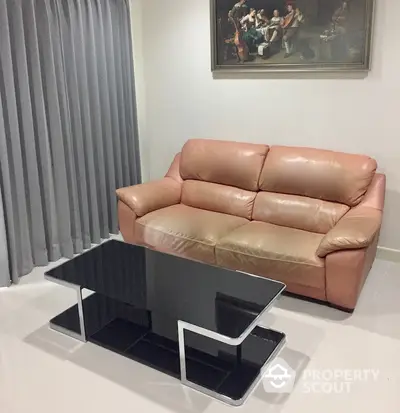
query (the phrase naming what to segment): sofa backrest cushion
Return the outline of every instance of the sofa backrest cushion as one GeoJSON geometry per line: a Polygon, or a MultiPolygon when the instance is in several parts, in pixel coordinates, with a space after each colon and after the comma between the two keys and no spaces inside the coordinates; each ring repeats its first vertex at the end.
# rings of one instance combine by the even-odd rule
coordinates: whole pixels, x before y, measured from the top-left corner
{"type": "Polygon", "coordinates": [[[192,207],[243,217],[250,220],[252,216],[254,203],[257,193],[230,186],[201,181],[187,180],[183,182],[181,203],[192,207]]]}
{"type": "Polygon", "coordinates": [[[325,234],[336,225],[336,224],[350,208],[346,205],[312,198],[295,195],[282,194],[269,192],[259,192],[256,198],[252,218],[253,220],[262,221],[278,225],[290,227],[312,232],[325,234]]]}
{"type": "Polygon", "coordinates": [[[357,205],[362,199],[373,179],[377,166],[376,161],[370,157],[309,148],[274,146],[270,149],[260,176],[259,184],[260,190],[271,192],[299,195],[341,203],[351,206],[357,205]]]}
{"type": "Polygon", "coordinates": [[[180,163],[181,153],[177,153],[179,154],[176,154],[172,163],[170,167],[165,176],[165,177],[169,177],[180,183],[181,183],[183,182],[182,178],[180,174],[180,163]]]}
{"type": "Polygon", "coordinates": [[[258,183],[262,167],[269,148],[265,145],[221,141],[201,139],[195,139],[187,141],[182,150],[180,164],[180,173],[183,180],[196,180],[228,185],[252,191],[258,190],[258,183]]]}

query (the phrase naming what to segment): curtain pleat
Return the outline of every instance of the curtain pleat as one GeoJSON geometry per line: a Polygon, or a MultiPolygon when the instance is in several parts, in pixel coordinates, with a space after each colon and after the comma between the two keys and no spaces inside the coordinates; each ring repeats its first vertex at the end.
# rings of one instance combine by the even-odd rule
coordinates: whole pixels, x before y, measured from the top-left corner
{"type": "MultiPolygon", "coordinates": [[[[0,286],[8,286],[10,283],[10,277],[8,255],[7,241],[5,224],[3,202],[3,194],[2,181],[0,178],[0,286]]],[[[0,95],[0,160],[1,158],[1,153],[6,150],[5,146],[4,125],[1,93],[0,95]]],[[[1,173],[0,176],[1,179],[1,173]]]]}
{"type": "Polygon", "coordinates": [[[43,74],[41,66],[41,60],[35,10],[36,0],[25,0],[23,11],[26,47],[29,53],[27,53],[28,69],[28,80],[31,87],[31,99],[37,162],[39,177],[39,188],[43,220],[43,226],[48,259],[53,261],[61,257],[58,235],[57,212],[54,186],[53,165],[49,135],[48,120],[45,104],[43,74]]]}
{"type": "Polygon", "coordinates": [[[18,277],[31,271],[35,265],[43,265],[62,256],[71,257],[118,230],[115,188],[140,183],[134,80],[128,4],[122,0],[0,0],[0,171],[12,281],[17,281],[18,277]]]}
{"type": "Polygon", "coordinates": [[[140,165],[140,152],[137,148],[132,139],[132,133],[136,136],[138,136],[136,101],[135,99],[136,93],[134,83],[133,51],[132,48],[131,38],[127,37],[125,33],[131,33],[130,21],[130,17],[128,13],[123,13],[121,8],[118,9],[121,21],[120,38],[122,47],[121,52],[123,59],[125,94],[127,104],[125,108],[127,123],[127,127],[129,132],[127,142],[128,150],[129,181],[139,179],[138,170],[134,165],[140,165]]]}
{"type": "MultiPolygon", "coordinates": [[[[73,157],[75,161],[76,173],[76,187],[75,198],[79,206],[77,210],[79,212],[80,228],[76,228],[77,233],[75,235],[77,240],[81,239],[84,249],[89,248],[92,240],[91,235],[89,213],[89,195],[88,190],[89,186],[87,182],[88,178],[86,170],[86,162],[88,162],[88,156],[85,150],[83,124],[81,110],[81,104],[79,90],[81,86],[78,81],[80,73],[77,68],[77,60],[75,48],[76,38],[76,34],[78,30],[76,10],[71,6],[71,2],[64,2],[59,5],[60,27],[63,34],[63,54],[64,64],[68,64],[68,70],[66,70],[66,80],[67,94],[69,101],[69,109],[73,103],[74,108],[70,109],[69,113],[71,124],[70,136],[72,141],[73,157]]],[[[100,236],[97,232],[91,231],[94,236],[93,242],[99,242],[100,236]]]]}
{"type": "MultiPolygon", "coordinates": [[[[104,18],[104,29],[105,47],[109,58],[108,63],[108,68],[107,72],[108,76],[109,96],[111,120],[111,132],[113,136],[120,136],[120,125],[118,115],[118,102],[117,87],[115,62],[116,58],[113,41],[112,18],[110,7],[110,2],[103,0],[102,3],[104,10],[103,14],[104,18]]],[[[119,188],[124,186],[122,171],[121,157],[121,144],[120,140],[116,140],[113,149],[113,154],[114,158],[113,160],[115,171],[116,187],[119,188]]]]}
{"type": "Polygon", "coordinates": [[[13,3],[0,0],[0,37],[1,45],[0,52],[1,66],[0,93],[2,93],[5,143],[6,148],[2,155],[2,167],[4,198],[9,241],[9,251],[11,255],[11,267],[19,272],[27,272],[33,267],[33,261],[29,230],[25,183],[24,178],[24,165],[22,159],[21,137],[17,106],[17,98],[15,91],[17,86],[15,82],[11,39],[11,28],[9,17],[12,11],[13,3]],[[3,158],[7,158],[6,163],[3,158]]]}
{"type": "MultiPolygon", "coordinates": [[[[100,95],[100,102],[101,110],[100,117],[102,125],[102,135],[104,155],[104,161],[109,174],[105,175],[106,181],[106,193],[115,192],[116,188],[116,181],[113,144],[111,140],[106,137],[112,136],[111,112],[108,71],[108,64],[98,66],[99,80],[105,87],[99,87],[100,95]]],[[[103,4],[98,0],[94,0],[94,26],[99,28],[98,33],[95,37],[96,49],[98,58],[106,62],[107,54],[104,29],[105,17],[105,11],[103,11],[103,4]]],[[[107,203],[108,209],[107,208],[108,215],[107,220],[113,231],[115,232],[118,226],[117,217],[117,202],[107,203]]]]}
{"type": "Polygon", "coordinates": [[[110,2],[110,13],[112,17],[112,27],[115,56],[116,78],[117,89],[116,87],[117,97],[118,119],[120,127],[121,159],[123,186],[125,186],[125,182],[130,180],[128,153],[127,136],[129,132],[126,127],[125,105],[124,86],[125,86],[122,68],[122,55],[121,50],[123,46],[121,43],[120,28],[120,20],[118,10],[114,3],[110,2]]]}

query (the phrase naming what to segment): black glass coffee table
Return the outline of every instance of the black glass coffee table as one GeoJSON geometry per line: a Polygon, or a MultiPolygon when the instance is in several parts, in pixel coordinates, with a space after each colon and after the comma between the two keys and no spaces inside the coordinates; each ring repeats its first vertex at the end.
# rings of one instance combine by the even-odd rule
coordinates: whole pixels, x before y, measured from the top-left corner
{"type": "Polygon", "coordinates": [[[101,245],[47,272],[44,278],[77,291],[78,303],[52,319],[50,323],[51,328],[80,340],[91,342],[177,378],[185,385],[232,405],[241,405],[259,382],[268,363],[278,354],[286,341],[283,333],[259,326],[260,319],[270,308],[285,288],[284,284],[264,278],[200,263],[113,240],[101,245]],[[95,292],[82,300],[82,288],[95,292]]]}

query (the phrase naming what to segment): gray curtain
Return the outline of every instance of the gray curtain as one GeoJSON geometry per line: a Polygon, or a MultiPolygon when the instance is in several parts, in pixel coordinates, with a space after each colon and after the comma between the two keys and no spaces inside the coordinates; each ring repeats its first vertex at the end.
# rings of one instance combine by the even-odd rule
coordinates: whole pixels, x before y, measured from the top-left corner
{"type": "Polygon", "coordinates": [[[10,281],[9,264],[8,259],[8,255],[6,239],[6,234],[2,198],[1,185],[0,188],[0,287],[9,285],[10,281]]]}
{"type": "Polygon", "coordinates": [[[0,0],[0,173],[6,222],[11,278],[15,282],[37,265],[44,265],[61,257],[71,257],[118,230],[115,189],[140,182],[133,67],[128,3],[124,0],[0,0]]]}

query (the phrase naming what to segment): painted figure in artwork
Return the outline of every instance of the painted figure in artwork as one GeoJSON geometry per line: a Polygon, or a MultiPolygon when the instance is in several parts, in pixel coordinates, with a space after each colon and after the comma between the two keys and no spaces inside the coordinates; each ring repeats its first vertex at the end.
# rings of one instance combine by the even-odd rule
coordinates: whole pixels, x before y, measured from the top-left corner
{"type": "Polygon", "coordinates": [[[328,53],[330,59],[334,60],[349,56],[352,50],[348,40],[348,35],[351,31],[349,11],[349,2],[346,0],[342,0],[341,6],[334,12],[329,29],[325,30],[321,35],[319,39],[329,46],[328,53]]]}
{"type": "Polygon", "coordinates": [[[264,9],[262,9],[257,12],[256,19],[256,29],[257,31],[260,35],[259,39],[263,39],[262,41],[266,40],[268,36],[268,30],[270,22],[270,21],[264,9]]]}
{"type": "Polygon", "coordinates": [[[273,16],[270,21],[267,29],[266,38],[265,40],[270,43],[272,43],[280,39],[281,40],[283,28],[282,30],[283,19],[280,15],[279,10],[275,9],[273,13],[273,16]]]}
{"type": "Polygon", "coordinates": [[[256,15],[257,11],[253,8],[251,8],[249,14],[245,16],[241,19],[240,23],[244,32],[243,37],[244,41],[248,44],[249,49],[253,48],[258,45],[262,41],[263,37],[262,33],[256,29],[256,23],[257,19],[256,15]]]}
{"type": "Polygon", "coordinates": [[[235,4],[228,14],[228,18],[233,22],[234,21],[240,21],[244,16],[248,14],[247,0],[240,0],[239,2],[235,4]]]}
{"type": "Polygon", "coordinates": [[[239,26],[236,20],[234,20],[234,24],[236,31],[235,30],[234,42],[236,49],[237,57],[237,61],[241,63],[243,63],[249,59],[249,49],[247,44],[243,37],[243,32],[239,26]]]}
{"type": "Polygon", "coordinates": [[[285,48],[285,58],[289,57],[293,51],[294,45],[295,40],[298,35],[299,30],[301,25],[304,21],[304,17],[302,13],[299,8],[295,9],[292,3],[288,3],[287,6],[287,12],[288,12],[284,18],[282,27],[284,31],[283,40],[285,48]]]}
{"type": "Polygon", "coordinates": [[[269,20],[264,9],[262,9],[258,11],[256,17],[256,28],[259,29],[265,27],[269,24],[269,20]]]}
{"type": "Polygon", "coordinates": [[[337,9],[332,17],[333,30],[338,34],[342,35],[346,34],[346,25],[348,18],[348,1],[342,1],[342,3],[341,7],[337,9]]]}

